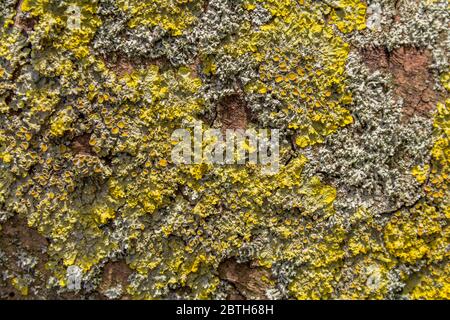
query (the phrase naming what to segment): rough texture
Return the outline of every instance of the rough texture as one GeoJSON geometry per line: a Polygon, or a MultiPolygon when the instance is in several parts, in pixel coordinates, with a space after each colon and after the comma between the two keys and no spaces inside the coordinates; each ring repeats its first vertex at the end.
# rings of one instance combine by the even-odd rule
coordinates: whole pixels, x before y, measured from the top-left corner
{"type": "Polygon", "coordinates": [[[450,103],[449,36],[450,8],[447,1],[431,0],[241,0],[0,0],[0,298],[5,299],[293,299],[450,299],[449,237],[450,103]],[[281,130],[281,171],[269,176],[253,165],[175,165],[170,160],[173,130],[188,127],[196,120],[203,120],[203,128],[276,128],[281,130]]]}

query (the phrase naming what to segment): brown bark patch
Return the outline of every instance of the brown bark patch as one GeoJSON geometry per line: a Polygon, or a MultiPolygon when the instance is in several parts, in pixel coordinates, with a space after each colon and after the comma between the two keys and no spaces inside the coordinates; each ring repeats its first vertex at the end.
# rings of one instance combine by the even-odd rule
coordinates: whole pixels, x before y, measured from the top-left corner
{"type": "Polygon", "coordinates": [[[76,154],[89,155],[95,155],[95,154],[91,147],[90,142],[91,135],[86,133],[73,139],[71,146],[72,151],[76,154]]]}
{"type": "Polygon", "coordinates": [[[385,70],[389,67],[388,52],[386,48],[382,47],[376,47],[372,48],[366,48],[361,50],[361,54],[364,60],[364,62],[372,72],[378,70],[378,69],[385,70]]]}
{"type": "Polygon", "coordinates": [[[121,57],[115,62],[107,61],[107,65],[109,69],[113,70],[117,75],[122,76],[133,73],[136,67],[128,60],[122,57],[121,57]]]}
{"type": "Polygon", "coordinates": [[[139,58],[131,59],[119,54],[111,53],[111,55],[103,57],[106,67],[112,71],[120,77],[131,74],[135,71],[144,69],[151,65],[157,65],[160,69],[164,69],[170,65],[170,61],[165,57],[161,57],[153,59],[147,59],[139,58]]]}
{"type": "Polygon", "coordinates": [[[14,244],[18,246],[23,249],[25,249],[37,254],[41,255],[43,251],[48,245],[46,238],[39,234],[36,230],[29,227],[26,223],[26,221],[22,220],[17,217],[13,217],[5,223],[2,227],[2,235],[1,239],[2,249],[10,247],[6,244],[14,244]],[[4,247],[3,245],[7,245],[4,247]]]}
{"type": "Polygon", "coordinates": [[[128,265],[123,261],[118,261],[116,262],[108,262],[104,267],[104,269],[101,282],[99,286],[99,290],[103,295],[109,289],[114,287],[121,286],[123,291],[121,299],[127,299],[127,295],[124,295],[126,288],[128,284],[128,279],[132,272],[128,265]]]}
{"type": "Polygon", "coordinates": [[[220,264],[218,270],[220,278],[229,282],[234,285],[235,290],[228,295],[227,299],[231,300],[252,299],[267,299],[266,292],[271,286],[267,280],[271,278],[271,274],[268,269],[260,267],[251,267],[249,264],[239,263],[234,259],[228,259],[220,264]]]}
{"type": "Polygon", "coordinates": [[[247,126],[249,116],[248,111],[245,100],[243,98],[240,94],[235,94],[224,97],[219,103],[218,112],[223,131],[229,129],[234,130],[238,130],[240,129],[245,130],[247,126]]]}
{"type": "Polygon", "coordinates": [[[395,86],[394,92],[398,98],[403,100],[403,116],[405,121],[415,115],[429,117],[431,113],[438,101],[439,97],[438,93],[434,89],[434,83],[433,76],[430,70],[432,59],[430,51],[409,47],[401,47],[389,53],[386,48],[380,47],[365,49],[361,51],[364,61],[371,71],[379,70],[393,74],[395,86]]]}
{"type": "Polygon", "coordinates": [[[433,87],[433,77],[429,69],[432,60],[431,53],[427,50],[420,50],[413,48],[408,48],[402,47],[394,51],[391,57],[390,64],[391,71],[394,76],[396,84],[395,94],[403,99],[404,103],[404,117],[409,118],[416,114],[425,116],[429,115],[436,105],[438,101],[438,96],[433,87]]]}
{"type": "MultiPolygon", "coordinates": [[[[9,274],[15,277],[20,277],[28,275],[33,277],[33,281],[28,288],[40,288],[41,291],[46,292],[45,285],[50,274],[45,267],[45,263],[49,260],[46,251],[48,244],[47,239],[41,235],[34,229],[30,228],[25,221],[15,216],[1,226],[0,237],[0,249],[5,255],[5,260],[0,264],[0,268],[3,272],[7,270],[9,274]],[[24,268],[20,262],[21,254],[25,254],[32,257],[36,258],[36,264],[31,270],[24,268]]],[[[11,283],[11,279],[0,279],[0,299],[7,299],[11,300],[22,299],[38,299],[43,297],[37,296],[30,290],[28,296],[22,296],[20,292],[13,287],[11,283]]]]}
{"type": "Polygon", "coordinates": [[[34,27],[38,21],[38,17],[31,17],[27,15],[24,15],[24,14],[21,9],[22,4],[24,0],[20,0],[17,2],[16,11],[16,15],[14,19],[14,26],[26,32],[30,32],[30,31],[34,30],[34,27]]]}
{"type": "Polygon", "coordinates": [[[203,12],[207,12],[209,8],[209,0],[205,1],[204,0],[203,7],[203,12]]]}
{"type": "MultiPolygon", "coordinates": [[[[52,274],[52,270],[46,269],[46,263],[50,260],[47,251],[49,241],[43,236],[38,233],[35,229],[28,227],[26,220],[14,216],[5,223],[1,225],[0,236],[0,249],[6,255],[0,261],[0,271],[6,271],[11,277],[4,279],[0,277],[0,300],[38,300],[47,299],[51,300],[58,299],[68,300],[79,299],[86,299],[85,295],[81,293],[59,293],[51,288],[47,287],[48,281],[52,274]],[[20,278],[27,277],[31,277],[32,281],[28,286],[28,295],[24,296],[11,284],[14,277],[20,278]],[[28,257],[36,257],[36,263],[34,267],[30,268],[26,267],[20,262],[24,253],[28,257]]],[[[88,295],[95,299],[100,298],[94,293],[88,295]]]]}
{"type": "Polygon", "coordinates": [[[192,64],[189,65],[189,67],[191,71],[191,77],[194,79],[199,77],[199,71],[201,67],[202,63],[201,57],[197,56],[192,64]]]}

